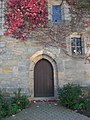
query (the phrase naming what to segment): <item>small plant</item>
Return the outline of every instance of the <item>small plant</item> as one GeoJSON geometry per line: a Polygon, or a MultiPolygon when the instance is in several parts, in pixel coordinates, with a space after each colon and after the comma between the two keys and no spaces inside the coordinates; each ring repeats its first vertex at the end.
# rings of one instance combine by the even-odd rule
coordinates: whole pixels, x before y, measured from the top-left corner
{"type": "Polygon", "coordinates": [[[86,102],[86,109],[89,110],[90,110],[90,100],[89,98],[86,102]]]}
{"type": "Polygon", "coordinates": [[[3,95],[1,91],[0,92],[0,118],[5,117],[8,115],[8,104],[6,99],[3,95]]]}
{"type": "Polygon", "coordinates": [[[21,89],[19,88],[17,92],[13,93],[16,95],[12,98],[8,99],[3,95],[1,91],[0,92],[0,120],[5,117],[8,116],[13,115],[17,113],[23,109],[30,106],[31,103],[30,102],[27,97],[28,96],[22,95],[21,94],[21,89]]]}
{"type": "Polygon", "coordinates": [[[84,103],[76,103],[73,108],[76,110],[79,110],[86,109],[86,104],[84,103]]]}
{"type": "Polygon", "coordinates": [[[21,110],[26,108],[30,106],[31,103],[30,102],[27,97],[28,96],[22,95],[21,94],[21,89],[19,88],[17,92],[13,93],[15,94],[14,100],[13,98],[13,103],[14,103],[18,105],[19,109],[21,109],[21,110]]]}
{"type": "Polygon", "coordinates": [[[90,91],[88,89],[84,90],[86,89],[82,90],[82,93],[81,98],[83,98],[85,100],[89,98],[90,98],[90,91]]]}
{"type": "Polygon", "coordinates": [[[63,88],[59,88],[59,92],[58,90],[59,94],[59,97],[61,104],[67,107],[68,108],[69,108],[73,109],[75,105],[76,104],[78,99],[79,99],[79,95],[80,96],[82,92],[80,86],[81,85],[73,84],[66,84],[68,85],[64,85],[63,88]]]}
{"type": "Polygon", "coordinates": [[[1,110],[2,112],[2,107],[1,102],[0,100],[0,120],[2,119],[2,113],[1,110]]]}
{"type": "Polygon", "coordinates": [[[9,105],[9,115],[13,115],[19,112],[19,106],[17,104],[13,103],[9,105]]]}

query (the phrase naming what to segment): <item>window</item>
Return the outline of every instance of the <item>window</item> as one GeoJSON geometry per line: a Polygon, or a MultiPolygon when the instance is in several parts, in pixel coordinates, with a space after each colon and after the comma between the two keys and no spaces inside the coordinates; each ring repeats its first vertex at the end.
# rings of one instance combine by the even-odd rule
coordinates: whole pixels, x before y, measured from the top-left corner
{"type": "Polygon", "coordinates": [[[59,24],[57,23],[61,24],[66,22],[67,23],[71,21],[71,14],[70,10],[71,6],[64,0],[48,0],[48,19],[49,23],[52,23],[59,24]]]}
{"type": "Polygon", "coordinates": [[[71,47],[72,55],[82,55],[83,53],[83,40],[82,42],[81,37],[79,38],[74,37],[72,38],[71,39],[71,47]]]}
{"type": "Polygon", "coordinates": [[[61,22],[62,18],[61,20],[61,6],[59,5],[54,5],[56,6],[52,6],[52,22],[56,23],[61,22]]]}

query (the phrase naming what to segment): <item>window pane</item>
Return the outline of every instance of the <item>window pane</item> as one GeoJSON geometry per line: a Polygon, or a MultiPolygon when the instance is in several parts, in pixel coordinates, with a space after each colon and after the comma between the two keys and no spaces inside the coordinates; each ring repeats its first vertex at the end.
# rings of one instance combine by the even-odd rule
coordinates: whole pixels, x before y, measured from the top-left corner
{"type": "Polygon", "coordinates": [[[76,54],[76,48],[74,47],[72,47],[72,54],[76,54]]]}
{"type": "Polygon", "coordinates": [[[73,46],[77,45],[75,43],[75,39],[73,37],[71,40],[71,45],[73,46]]]}
{"type": "Polygon", "coordinates": [[[71,44],[72,54],[79,55],[83,54],[82,53],[82,43],[81,38],[71,38],[71,44]]]}
{"type": "Polygon", "coordinates": [[[77,46],[81,46],[81,39],[80,38],[76,38],[76,44],[77,46]]]}
{"type": "Polygon", "coordinates": [[[77,47],[77,54],[82,54],[82,47],[77,47]]]}
{"type": "Polygon", "coordinates": [[[53,6],[52,9],[52,21],[55,22],[60,22],[61,20],[61,6],[55,5],[57,6],[53,6]]]}
{"type": "Polygon", "coordinates": [[[61,7],[59,6],[53,6],[53,14],[56,14],[54,15],[59,14],[60,14],[61,10],[61,7]]]}

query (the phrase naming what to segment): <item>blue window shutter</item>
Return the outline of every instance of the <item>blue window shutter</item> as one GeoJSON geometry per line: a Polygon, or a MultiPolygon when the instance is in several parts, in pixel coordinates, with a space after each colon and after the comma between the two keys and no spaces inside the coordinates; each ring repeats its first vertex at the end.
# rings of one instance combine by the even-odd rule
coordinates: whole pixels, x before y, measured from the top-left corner
{"type": "Polygon", "coordinates": [[[57,6],[52,6],[52,22],[56,22],[56,23],[61,21],[61,6],[55,5],[57,6]]]}

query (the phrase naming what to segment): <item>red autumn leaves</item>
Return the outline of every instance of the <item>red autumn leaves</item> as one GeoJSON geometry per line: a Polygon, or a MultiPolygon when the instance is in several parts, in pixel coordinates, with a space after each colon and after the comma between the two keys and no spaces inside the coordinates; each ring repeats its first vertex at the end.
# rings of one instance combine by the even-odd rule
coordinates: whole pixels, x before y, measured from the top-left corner
{"type": "Polygon", "coordinates": [[[5,33],[6,35],[10,35],[15,38],[17,39],[21,39],[25,40],[29,37],[30,31],[34,29],[34,28],[41,27],[45,27],[47,23],[48,16],[47,9],[47,1],[45,0],[7,0],[6,6],[5,19],[5,26],[7,27],[7,31],[5,33]]]}
{"type": "MultiPolygon", "coordinates": [[[[5,35],[10,35],[15,38],[18,39],[26,40],[29,36],[30,35],[30,31],[38,27],[45,27],[47,23],[48,19],[47,4],[48,0],[7,0],[6,4],[5,19],[5,26],[7,30],[5,33],[5,35]]],[[[77,6],[74,8],[76,8],[80,9],[85,7],[86,10],[86,7],[90,6],[90,0],[65,0],[71,5],[77,6]]]]}

